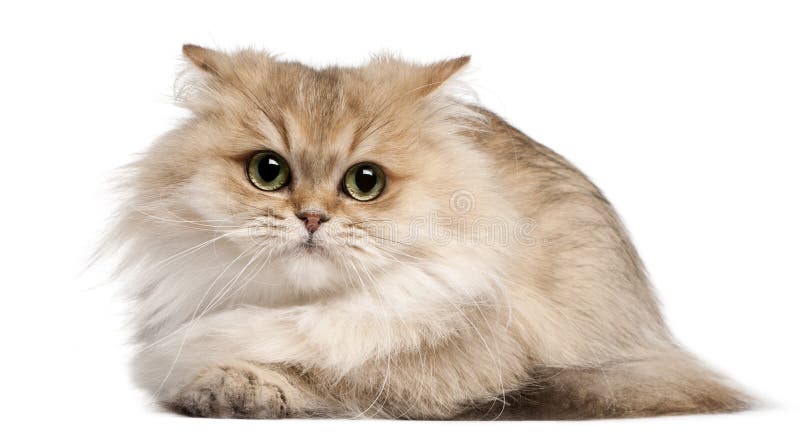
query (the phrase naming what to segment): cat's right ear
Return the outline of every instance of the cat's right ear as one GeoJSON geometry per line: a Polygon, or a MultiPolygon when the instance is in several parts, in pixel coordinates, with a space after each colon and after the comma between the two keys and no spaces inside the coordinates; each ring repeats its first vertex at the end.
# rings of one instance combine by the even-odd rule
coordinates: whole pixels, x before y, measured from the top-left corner
{"type": "Polygon", "coordinates": [[[210,49],[191,44],[185,44],[182,48],[182,52],[187,59],[199,69],[212,75],[220,78],[225,74],[226,66],[230,60],[228,54],[210,49]]]}
{"type": "Polygon", "coordinates": [[[191,44],[184,44],[182,50],[187,65],[179,75],[175,83],[175,95],[176,103],[196,113],[204,113],[219,110],[226,99],[226,90],[231,79],[235,75],[234,60],[231,54],[206,48],[191,44]]]}

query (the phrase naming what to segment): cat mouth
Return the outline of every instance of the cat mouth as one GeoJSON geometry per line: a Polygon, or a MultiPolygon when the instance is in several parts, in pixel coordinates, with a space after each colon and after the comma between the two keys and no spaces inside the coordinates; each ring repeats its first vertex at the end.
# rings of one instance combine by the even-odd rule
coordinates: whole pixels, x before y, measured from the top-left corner
{"type": "Polygon", "coordinates": [[[300,243],[299,248],[302,253],[309,254],[318,254],[320,255],[324,253],[324,247],[320,243],[309,237],[309,238],[305,240],[300,243]]]}

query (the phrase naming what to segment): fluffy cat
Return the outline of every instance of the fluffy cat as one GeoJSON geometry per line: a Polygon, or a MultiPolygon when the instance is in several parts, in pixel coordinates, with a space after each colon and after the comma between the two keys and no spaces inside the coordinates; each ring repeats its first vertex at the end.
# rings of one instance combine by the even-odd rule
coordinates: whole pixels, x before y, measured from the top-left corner
{"type": "Polygon", "coordinates": [[[135,381],[166,407],[191,416],[253,418],[307,417],[460,418],[591,418],[736,411],[748,407],[750,399],[677,346],[668,332],[640,260],[612,206],[579,170],[549,149],[525,136],[494,114],[462,98],[453,77],[470,61],[467,56],[424,66],[380,56],[360,67],[313,68],[253,50],[225,53],[187,44],[182,50],[189,64],[177,98],[193,115],[158,141],[128,168],[120,186],[124,199],[106,247],[118,251],[133,309],[138,352],[133,363],[135,381]]]}

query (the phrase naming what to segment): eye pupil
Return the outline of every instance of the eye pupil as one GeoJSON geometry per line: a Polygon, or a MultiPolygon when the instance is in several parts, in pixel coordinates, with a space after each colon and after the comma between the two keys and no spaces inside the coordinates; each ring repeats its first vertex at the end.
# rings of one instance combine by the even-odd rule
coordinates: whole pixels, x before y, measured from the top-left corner
{"type": "Polygon", "coordinates": [[[290,180],[290,171],[287,162],[279,155],[270,151],[257,153],[249,159],[247,165],[247,174],[252,184],[256,187],[264,191],[275,191],[288,184],[290,180]]]}
{"type": "Polygon", "coordinates": [[[258,167],[258,171],[259,175],[263,181],[268,182],[274,181],[280,173],[281,169],[280,161],[279,163],[275,158],[271,157],[265,157],[259,162],[258,167]]]}
{"type": "Polygon", "coordinates": [[[357,170],[355,177],[355,183],[359,190],[363,192],[370,192],[374,188],[377,183],[377,177],[374,172],[374,170],[369,167],[364,167],[357,170]]]}
{"type": "Polygon", "coordinates": [[[342,185],[342,190],[355,200],[365,202],[374,199],[380,195],[384,188],[385,184],[385,175],[381,167],[371,163],[361,163],[350,167],[345,174],[342,185]]]}

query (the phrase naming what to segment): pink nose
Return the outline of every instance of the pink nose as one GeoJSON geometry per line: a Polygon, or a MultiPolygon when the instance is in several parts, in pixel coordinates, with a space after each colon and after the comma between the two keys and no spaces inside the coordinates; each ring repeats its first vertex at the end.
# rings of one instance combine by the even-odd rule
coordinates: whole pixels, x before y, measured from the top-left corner
{"type": "Polygon", "coordinates": [[[304,221],[307,231],[312,234],[317,231],[322,223],[328,220],[324,213],[316,211],[304,211],[297,214],[298,218],[304,221]]]}

